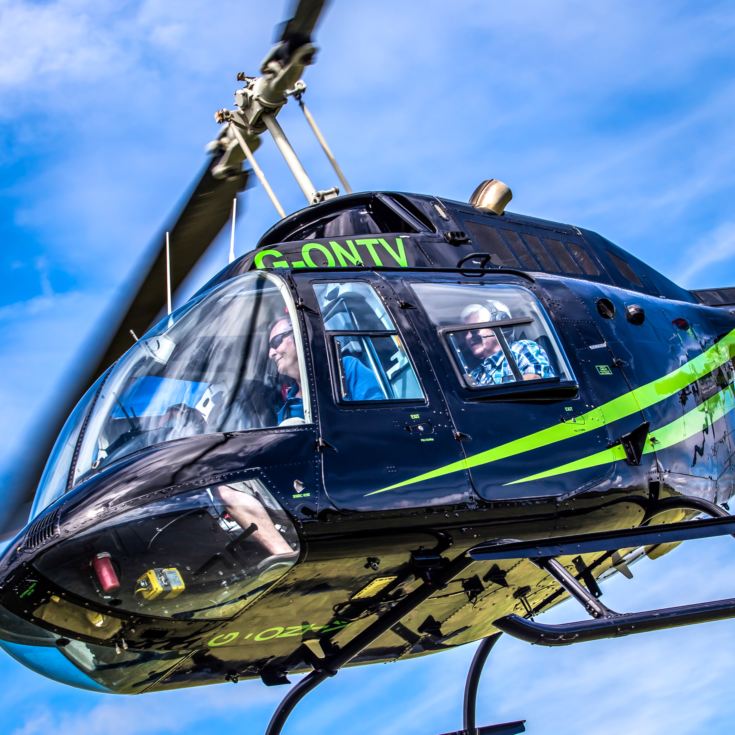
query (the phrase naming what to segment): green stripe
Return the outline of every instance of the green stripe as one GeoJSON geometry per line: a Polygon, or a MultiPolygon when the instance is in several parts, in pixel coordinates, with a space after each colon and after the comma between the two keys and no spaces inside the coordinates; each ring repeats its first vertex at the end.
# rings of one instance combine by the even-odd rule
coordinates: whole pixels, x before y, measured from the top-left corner
{"type": "MultiPolygon", "coordinates": [[[[646,441],[643,451],[644,455],[673,446],[701,432],[735,408],[735,394],[732,387],[728,387],[677,419],[650,433],[646,441]]],[[[532,481],[610,463],[619,460],[625,459],[625,453],[622,446],[618,445],[589,456],[506,484],[513,485],[532,481]]]]}
{"type": "Polygon", "coordinates": [[[571,420],[538,431],[528,435],[413,477],[367,494],[374,495],[493,462],[559,442],[603,427],[670,397],[735,356],[735,330],[732,330],[716,344],[695,358],[670,373],[622,395],[571,420]]]}

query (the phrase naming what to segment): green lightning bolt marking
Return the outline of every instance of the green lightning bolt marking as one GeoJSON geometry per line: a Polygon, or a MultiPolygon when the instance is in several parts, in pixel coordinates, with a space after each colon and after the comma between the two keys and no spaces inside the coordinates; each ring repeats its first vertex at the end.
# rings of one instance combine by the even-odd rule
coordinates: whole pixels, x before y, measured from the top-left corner
{"type": "Polygon", "coordinates": [[[370,496],[398,488],[480,466],[556,443],[603,427],[657,403],[670,397],[731,359],[735,354],[735,330],[732,330],[716,344],[695,358],[670,373],[622,395],[571,420],[555,425],[449,464],[366,494],[370,496]]]}
{"type": "MultiPolygon", "coordinates": [[[[677,419],[650,433],[643,450],[643,455],[675,445],[701,432],[711,424],[723,417],[735,408],[735,395],[732,388],[728,387],[677,419]]],[[[622,446],[618,445],[611,448],[563,465],[507,483],[505,485],[514,485],[589,468],[625,459],[625,453],[622,446]]]]}

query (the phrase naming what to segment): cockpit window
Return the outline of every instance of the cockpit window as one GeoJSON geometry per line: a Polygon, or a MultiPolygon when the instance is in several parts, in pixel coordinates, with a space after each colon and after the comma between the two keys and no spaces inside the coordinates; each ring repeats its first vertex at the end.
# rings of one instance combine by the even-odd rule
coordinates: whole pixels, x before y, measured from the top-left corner
{"type": "Polygon", "coordinates": [[[290,294],[280,279],[265,273],[248,273],[230,281],[188,303],[144,335],[114,367],[101,388],[82,437],[74,475],[75,483],[119,458],[154,444],[199,434],[250,430],[276,426],[285,421],[291,424],[310,422],[309,402],[301,378],[305,368],[298,323],[290,294]],[[284,407],[290,401],[288,416],[284,407]]]}
{"type": "Polygon", "coordinates": [[[124,622],[119,611],[149,616],[179,619],[210,619],[231,618],[269,589],[296,563],[301,548],[296,530],[288,516],[262,482],[256,478],[201,488],[142,505],[110,517],[65,542],[48,548],[37,562],[39,570],[56,585],[82,599],[109,609],[107,613],[96,612],[56,595],[42,598],[32,614],[39,621],[98,640],[109,640],[119,636],[124,622]]]}
{"type": "Polygon", "coordinates": [[[424,400],[423,392],[394,323],[377,293],[369,284],[362,282],[319,283],[314,286],[324,323],[324,327],[338,368],[337,394],[341,403],[397,400],[424,400]]]}
{"type": "Polygon", "coordinates": [[[545,381],[557,383],[572,380],[571,371],[542,307],[534,296],[524,289],[515,286],[493,285],[468,286],[456,284],[414,284],[413,288],[426,310],[431,320],[438,328],[465,384],[471,388],[482,388],[528,381],[545,381]]]}
{"type": "Polygon", "coordinates": [[[34,500],[30,515],[31,520],[66,492],[73,457],[84,421],[88,413],[101,384],[105,379],[104,374],[91,386],[81,399],[65,423],[55,443],[39,483],[39,488],[34,500]]]}

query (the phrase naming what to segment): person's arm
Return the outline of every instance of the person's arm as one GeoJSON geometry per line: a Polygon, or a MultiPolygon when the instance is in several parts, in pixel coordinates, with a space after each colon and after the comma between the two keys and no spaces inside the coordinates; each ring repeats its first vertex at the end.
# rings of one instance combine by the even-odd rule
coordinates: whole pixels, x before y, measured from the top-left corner
{"type": "Polygon", "coordinates": [[[351,356],[343,356],[342,361],[342,368],[344,373],[346,394],[344,400],[359,401],[366,401],[385,400],[385,397],[373,373],[356,358],[351,356]]]}
{"type": "Polygon", "coordinates": [[[532,340],[523,340],[513,344],[513,351],[520,372],[521,372],[523,380],[537,380],[537,379],[554,377],[554,372],[546,352],[539,344],[532,340]]]}
{"type": "Polygon", "coordinates": [[[254,497],[227,485],[221,485],[218,489],[218,493],[228,512],[238,525],[245,531],[252,525],[256,526],[252,533],[252,538],[263,546],[270,555],[280,555],[294,553],[285,539],[275,526],[264,506],[254,497]]]}

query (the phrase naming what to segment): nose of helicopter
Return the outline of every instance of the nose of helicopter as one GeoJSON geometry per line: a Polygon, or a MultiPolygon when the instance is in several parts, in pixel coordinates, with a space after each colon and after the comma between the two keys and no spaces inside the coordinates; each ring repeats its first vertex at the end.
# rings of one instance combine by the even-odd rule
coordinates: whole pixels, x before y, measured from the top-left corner
{"type": "Polygon", "coordinates": [[[21,664],[37,673],[64,684],[93,691],[108,692],[108,688],[90,677],[67,657],[59,645],[60,638],[52,633],[12,613],[4,607],[0,607],[0,648],[21,664]]]}
{"type": "Polygon", "coordinates": [[[0,646],[15,659],[45,676],[78,687],[99,691],[136,692],[152,673],[169,669],[214,627],[233,617],[273,587],[298,561],[301,550],[298,534],[290,517],[257,476],[189,488],[177,486],[150,487],[141,495],[141,482],[134,483],[135,491],[125,495],[116,484],[116,473],[110,472],[41,511],[0,554],[0,646]],[[113,672],[125,669],[129,674],[113,678],[113,672]]]}
{"type": "MultiPolygon", "coordinates": [[[[0,603],[9,614],[0,620],[0,638],[14,645],[49,646],[49,639],[38,634],[39,627],[71,641],[84,640],[113,648],[138,642],[147,647],[142,621],[149,620],[151,629],[163,619],[184,639],[221,620],[231,618],[266,592],[297,563],[301,549],[298,535],[290,517],[257,476],[186,489],[179,486],[150,487],[141,495],[140,482],[130,483],[135,490],[123,495],[114,472],[97,479],[42,511],[6,549],[0,558],[0,603]],[[19,638],[20,622],[32,626],[19,638]]],[[[13,655],[21,655],[21,649],[14,649],[13,655]]]]}

